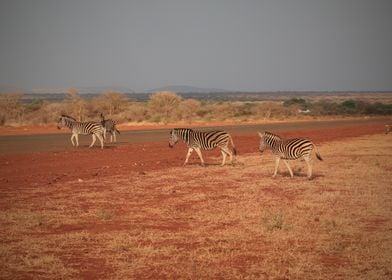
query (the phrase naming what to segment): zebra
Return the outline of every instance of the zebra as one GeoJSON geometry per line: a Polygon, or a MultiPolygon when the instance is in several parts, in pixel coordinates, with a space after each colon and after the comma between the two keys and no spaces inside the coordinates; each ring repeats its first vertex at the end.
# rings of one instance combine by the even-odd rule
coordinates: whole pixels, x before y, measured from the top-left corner
{"type": "Polygon", "coordinates": [[[101,144],[102,150],[104,145],[103,142],[103,128],[100,122],[78,122],[74,118],[67,115],[62,114],[57,124],[57,128],[60,129],[63,127],[68,127],[72,131],[71,141],[73,146],[79,146],[78,135],[83,133],[83,135],[92,134],[92,142],[89,148],[93,146],[97,138],[99,139],[101,144]],[[73,142],[75,137],[76,143],[73,142]]]}
{"type": "Polygon", "coordinates": [[[106,132],[108,132],[111,134],[110,137],[110,142],[116,142],[116,131],[119,135],[120,133],[120,132],[116,127],[116,123],[114,120],[110,119],[105,119],[104,115],[102,113],[100,114],[102,127],[104,128],[104,139],[106,139],[106,132]]]}
{"type": "MultiPolygon", "coordinates": [[[[280,159],[283,159],[283,161],[287,167],[290,173],[291,177],[293,177],[293,173],[291,169],[287,160],[294,160],[302,158],[304,159],[308,168],[308,172],[307,176],[310,180],[312,176],[312,169],[310,155],[311,157],[312,150],[316,148],[312,141],[305,138],[283,139],[279,136],[269,132],[264,132],[263,134],[259,132],[258,134],[260,137],[260,144],[259,149],[262,153],[265,149],[270,148],[275,156],[275,170],[273,176],[274,178],[277,174],[280,159]]],[[[318,152],[315,152],[317,158],[321,161],[323,160],[318,152]]]]}
{"type": "Polygon", "coordinates": [[[385,134],[389,134],[387,133],[391,132],[392,128],[392,125],[391,124],[387,124],[386,126],[385,124],[385,134]]]}
{"type": "Polygon", "coordinates": [[[171,148],[173,148],[180,138],[182,140],[188,145],[188,150],[185,161],[183,165],[186,165],[191,154],[195,150],[201,161],[201,165],[204,166],[205,164],[201,153],[201,149],[206,150],[211,150],[217,147],[219,147],[221,151],[223,158],[221,166],[224,166],[226,159],[228,154],[232,163],[233,161],[233,154],[236,155],[236,150],[232,138],[228,132],[215,130],[211,131],[200,131],[194,130],[187,128],[175,128],[170,131],[169,146],[171,148]],[[230,150],[228,146],[230,140],[233,151],[230,150]]]}

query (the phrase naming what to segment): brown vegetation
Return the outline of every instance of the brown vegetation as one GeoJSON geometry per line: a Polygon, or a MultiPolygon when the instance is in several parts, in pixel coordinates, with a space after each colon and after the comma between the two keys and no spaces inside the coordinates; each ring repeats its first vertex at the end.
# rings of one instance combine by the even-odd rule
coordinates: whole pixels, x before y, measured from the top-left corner
{"type": "MultiPolygon", "coordinates": [[[[294,163],[293,169],[297,176],[292,179],[282,167],[279,178],[271,178],[274,162],[272,154],[243,153],[237,157],[237,165],[222,167],[218,166],[220,158],[218,153],[208,155],[209,166],[205,168],[198,166],[196,157],[189,167],[172,167],[182,163],[185,150],[163,150],[163,146],[142,144],[129,151],[133,146],[104,151],[88,150],[50,154],[35,154],[27,156],[2,157],[2,182],[0,202],[0,236],[2,243],[0,250],[0,270],[2,279],[46,278],[137,279],[392,279],[391,197],[392,163],[390,155],[391,145],[390,138],[381,131],[377,134],[320,143],[318,139],[337,139],[345,135],[356,135],[357,130],[341,130],[317,131],[311,132],[325,161],[314,163],[314,180],[306,180],[302,162],[294,163]],[[17,171],[18,164],[27,167],[32,161],[42,171],[29,173],[17,171]],[[91,169],[91,160],[98,151],[100,167],[91,169]],[[115,161],[124,155],[128,154],[128,162],[115,161]],[[111,163],[101,164],[111,156],[111,163]],[[60,163],[68,172],[57,168],[60,163]]],[[[239,138],[238,146],[249,147],[258,142],[255,135],[255,143],[239,138]]]]}
{"type": "Polygon", "coordinates": [[[369,95],[350,96],[340,97],[330,96],[322,97],[309,95],[304,97],[279,97],[258,101],[221,101],[186,99],[173,92],[158,92],[154,94],[146,101],[138,101],[128,100],[127,96],[120,92],[106,92],[89,100],[80,95],[77,90],[70,88],[66,99],[61,102],[48,102],[39,98],[29,103],[22,103],[22,93],[0,94],[0,126],[44,125],[55,122],[61,113],[65,113],[74,117],[79,120],[99,120],[99,112],[103,113],[108,117],[116,120],[120,123],[160,123],[164,124],[178,122],[192,123],[197,122],[228,121],[246,122],[272,120],[286,120],[290,118],[303,119],[311,119],[335,116],[392,116],[392,94],[386,94],[380,97],[369,95]]]}

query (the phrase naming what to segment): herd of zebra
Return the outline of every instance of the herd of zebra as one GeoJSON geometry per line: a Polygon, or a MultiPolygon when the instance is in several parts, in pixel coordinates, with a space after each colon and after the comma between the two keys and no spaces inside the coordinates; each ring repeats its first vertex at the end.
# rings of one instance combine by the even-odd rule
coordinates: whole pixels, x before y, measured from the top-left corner
{"type": "MultiPolygon", "coordinates": [[[[211,150],[219,147],[223,158],[221,165],[224,166],[228,155],[232,164],[235,161],[236,149],[231,135],[225,131],[216,130],[208,131],[201,131],[188,128],[175,128],[170,131],[169,143],[169,147],[173,148],[180,139],[187,144],[188,150],[184,164],[185,166],[194,150],[200,159],[202,165],[205,165],[201,150],[211,150]]],[[[292,171],[287,160],[305,159],[304,160],[308,168],[307,176],[310,180],[312,176],[311,155],[314,150],[317,159],[322,160],[320,154],[316,151],[316,147],[312,141],[306,138],[283,139],[279,136],[269,132],[258,133],[260,140],[259,151],[262,152],[267,149],[271,150],[275,158],[275,169],[272,177],[276,177],[280,160],[282,160],[288,169],[291,177],[294,176],[292,171]]],[[[93,146],[97,137],[99,140],[103,149],[107,131],[111,134],[111,142],[113,138],[116,142],[116,133],[120,133],[116,127],[116,122],[105,118],[101,112],[101,122],[79,122],[75,119],[66,115],[61,115],[57,125],[59,129],[63,127],[67,127],[72,131],[71,141],[73,146],[79,146],[78,137],[79,134],[91,134],[93,141],[89,147],[93,146]]]]}
{"type": "Polygon", "coordinates": [[[89,147],[93,146],[97,138],[99,139],[102,150],[104,146],[104,141],[106,138],[106,133],[109,132],[110,134],[110,142],[116,142],[116,134],[121,132],[117,129],[115,121],[110,119],[106,119],[102,113],[100,114],[101,120],[100,122],[91,122],[93,121],[81,122],[77,121],[76,119],[70,116],[62,114],[58,121],[57,126],[58,129],[61,129],[62,127],[66,127],[70,129],[72,134],[71,137],[71,141],[72,145],[77,147],[79,146],[78,135],[86,135],[91,134],[93,140],[89,147]],[[75,143],[73,142],[75,138],[75,143]]]}
{"type": "MultiPolygon", "coordinates": [[[[204,165],[204,161],[200,150],[210,150],[219,147],[223,158],[221,165],[225,164],[226,157],[229,156],[232,163],[233,161],[233,155],[236,156],[236,149],[230,134],[224,131],[214,130],[216,131],[199,131],[187,128],[175,128],[170,131],[169,146],[173,148],[180,138],[182,140],[188,145],[188,150],[184,165],[186,165],[191,154],[195,150],[201,161],[201,164],[204,165]],[[229,149],[229,143],[230,143],[233,149],[229,149]]],[[[259,133],[260,140],[259,151],[262,152],[268,148],[271,150],[275,157],[275,168],[273,176],[274,178],[277,174],[278,168],[280,160],[282,159],[289,171],[292,178],[294,175],[287,160],[304,159],[308,169],[307,177],[311,180],[312,174],[312,168],[310,158],[313,150],[317,150],[314,144],[311,140],[305,138],[283,139],[279,136],[269,132],[265,132],[263,133],[259,133]]],[[[317,159],[322,160],[320,155],[317,151],[315,152],[317,159]]]]}

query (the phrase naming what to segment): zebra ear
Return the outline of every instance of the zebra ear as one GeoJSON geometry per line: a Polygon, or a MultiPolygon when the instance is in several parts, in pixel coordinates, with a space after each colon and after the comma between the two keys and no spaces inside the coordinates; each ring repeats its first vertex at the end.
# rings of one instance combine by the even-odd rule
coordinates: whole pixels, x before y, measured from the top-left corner
{"type": "Polygon", "coordinates": [[[263,139],[263,133],[262,135],[259,131],[258,134],[261,139],[262,137],[263,139]]]}

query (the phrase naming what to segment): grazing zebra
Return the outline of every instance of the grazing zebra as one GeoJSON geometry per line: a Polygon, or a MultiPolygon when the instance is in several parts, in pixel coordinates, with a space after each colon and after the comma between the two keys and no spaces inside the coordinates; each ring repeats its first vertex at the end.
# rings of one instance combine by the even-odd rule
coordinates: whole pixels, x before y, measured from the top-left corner
{"type": "Polygon", "coordinates": [[[204,166],[204,161],[201,153],[201,149],[206,150],[211,150],[217,147],[221,148],[221,152],[223,157],[222,166],[225,164],[226,158],[228,154],[232,163],[233,161],[233,154],[236,155],[236,151],[231,135],[224,131],[199,131],[186,128],[175,128],[170,131],[169,145],[172,149],[176,143],[181,139],[187,144],[188,148],[188,152],[185,160],[184,165],[186,165],[191,154],[195,150],[199,157],[201,161],[202,166],[204,166]],[[230,150],[228,146],[230,140],[233,151],[230,150]]]}
{"type": "MultiPolygon", "coordinates": [[[[270,148],[275,156],[275,170],[273,176],[274,178],[277,174],[280,159],[283,159],[283,161],[289,170],[291,177],[293,177],[293,173],[287,161],[288,160],[294,160],[302,158],[304,159],[308,167],[308,179],[311,179],[312,175],[312,169],[310,156],[311,156],[312,151],[315,147],[311,140],[305,138],[283,139],[277,135],[273,134],[269,132],[265,132],[262,134],[258,133],[261,139],[259,149],[262,153],[266,148],[270,148]]],[[[321,161],[322,159],[319,153],[317,151],[315,156],[321,161]]]]}
{"type": "Polygon", "coordinates": [[[69,116],[65,115],[61,115],[56,128],[60,129],[63,127],[67,127],[71,130],[72,134],[71,139],[72,145],[75,146],[73,139],[76,138],[76,146],[79,146],[78,135],[81,134],[85,135],[92,134],[92,142],[90,148],[95,144],[96,138],[100,139],[101,147],[103,150],[103,128],[100,122],[78,122],[73,118],[69,116]]]}
{"type": "Polygon", "coordinates": [[[385,125],[385,134],[388,134],[392,129],[392,125],[385,125]]]}
{"type": "Polygon", "coordinates": [[[110,137],[110,142],[113,142],[113,138],[115,143],[116,141],[116,133],[120,134],[120,132],[116,127],[116,123],[114,120],[110,119],[105,119],[104,115],[102,113],[100,114],[102,127],[104,128],[104,137],[106,140],[106,132],[108,132],[111,134],[110,137]]]}

